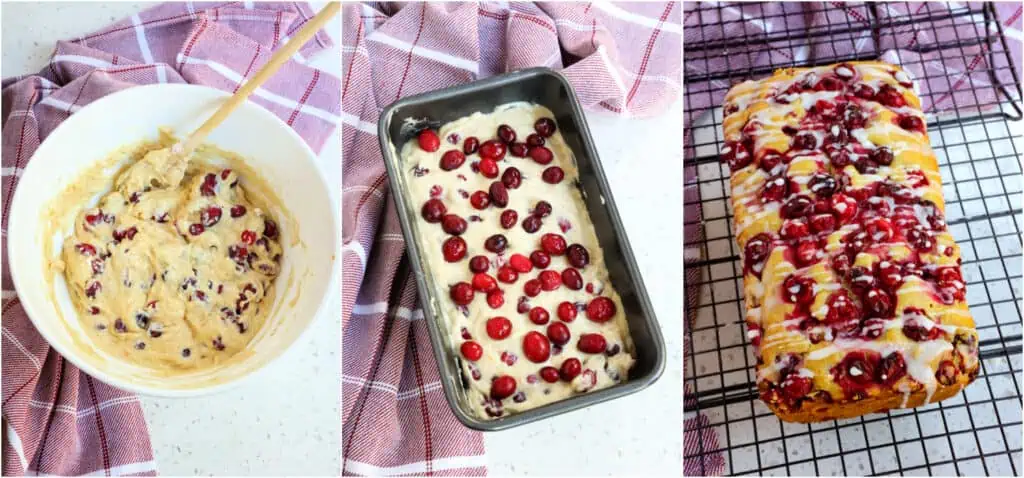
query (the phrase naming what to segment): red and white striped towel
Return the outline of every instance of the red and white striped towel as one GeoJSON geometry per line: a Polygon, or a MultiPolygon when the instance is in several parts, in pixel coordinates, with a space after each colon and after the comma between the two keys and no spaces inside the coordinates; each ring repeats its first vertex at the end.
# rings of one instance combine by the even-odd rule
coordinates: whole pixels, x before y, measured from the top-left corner
{"type": "MultiPolygon", "coordinates": [[[[154,83],[195,83],[234,92],[241,81],[269,59],[270,54],[314,14],[306,3],[188,3],[161,4],[79,39],[59,42],[49,63],[37,74],[5,79],[2,92],[3,234],[20,232],[7,230],[9,206],[21,172],[39,144],[58,124],[86,104],[111,93],[138,85],[154,83]]],[[[149,435],[137,397],[100,382],[83,373],[50,348],[33,327],[14,292],[4,246],[2,321],[3,475],[57,474],[153,475],[156,471],[149,435]]],[[[253,99],[290,125],[317,151],[340,122],[340,80],[303,64],[303,59],[332,45],[330,38],[322,30],[276,75],[256,92],[253,99]]]]}
{"type": "Polygon", "coordinates": [[[641,117],[658,114],[670,106],[679,93],[681,58],[681,6],[672,2],[616,4],[606,3],[516,3],[502,5],[469,3],[348,4],[343,11],[343,318],[343,379],[342,388],[343,474],[425,475],[480,475],[486,473],[482,436],[462,426],[452,414],[444,398],[413,281],[406,264],[404,244],[376,136],[376,125],[381,109],[399,98],[526,67],[545,66],[561,69],[574,86],[585,108],[641,117]]]}

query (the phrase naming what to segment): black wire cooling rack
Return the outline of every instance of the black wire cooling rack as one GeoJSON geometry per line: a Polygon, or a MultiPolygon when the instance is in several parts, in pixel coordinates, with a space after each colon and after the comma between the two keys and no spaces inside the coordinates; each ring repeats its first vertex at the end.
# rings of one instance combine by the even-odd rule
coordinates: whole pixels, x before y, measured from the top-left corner
{"type": "Polygon", "coordinates": [[[693,322],[686,332],[690,343],[685,353],[686,419],[704,415],[707,420],[689,427],[683,460],[698,460],[697,474],[709,474],[723,458],[725,475],[881,475],[886,474],[1021,475],[1021,306],[1022,237],[1020,144],[1022,118],[1020,81],[993,3],[976,3],[922,8],[920,3],[861,4],[853,14],[831,15],[840,5],[775,3],[744,7],[740,17],[723,10],[737,7],[711,1],[686,12],[688,27],[695,16],[704,29],[720,27],[723,34],[710,41],[688,35],[684,46],[687,126],[686,169],[695,194],[686,197],[687,237],[700,237],[688,245],[701,256],[686,265],[699,270],[698,299],[687,315],[693,322]],[[722,145],[720,109],[708,110],[707,105],[720,105],[726,91],[736,82],[764,77],[780,67],[822,65],[845,61],[877,59],[909,29],[929,33],[899,47],[904,68],[926,55],[943,61],[983,57],[973,65],[991,84],[968,88],[953,75],[929,70],[916,80],[932,86],[923,95],[929,103],[945,95],[953,99],[950,107],[928,113],[929,132],[943,178],[949,228],[961,247],[969,303],[981,337],[982,373],[959,396],[920,408],[814,424],[781,423],[758,399],[753,354],[747,343],[742,300],[742,269],[733,236],[728,187],[729,171],[717,158],[722,145]],[[803,60],[772,54],[780,49],[793,51],[810,41],[818,45],[813,57],[803,60]],[[791,18],[819,18],[813,28],[790,28],[791,18]],[[845,46],[867,41],[870,46],[854,54],[845,46]],[[730,59],[728,68],[713,67],[722,58],[730,59]],[[766,23],[785,26],[765,32],[766,23]],[[699,206],[701,216],[690,214],[699,206]]]}

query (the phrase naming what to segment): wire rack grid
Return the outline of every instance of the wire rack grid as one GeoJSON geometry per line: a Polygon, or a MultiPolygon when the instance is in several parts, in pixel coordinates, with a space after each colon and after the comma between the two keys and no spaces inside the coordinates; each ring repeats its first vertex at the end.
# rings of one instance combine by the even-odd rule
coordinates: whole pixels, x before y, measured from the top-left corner
{"type": "Polygon", "coordinates": [[[708,454],[723,456],[725,474],[788,475],[1021,475],[1021,385],[1022,179],[1020,156],[1022,130],[1021,86],[993,3],[977,3],[923,8],[917,3],[862,4],[854,14],[833,15],[836,6],[776,4],[744,7],[740,14],[729,16],[727,3],[712,2],[689,11],[704,29],[720,27],[722,34],[711,40],[687,38],[685,46],[686,125],[689,129],[685,151],[688,185],[697,191],[685,201],[687,238],[698,237],[687,248],[699,249],[700,257],[685,266],[698,269],[697,298],[688,313],[687,348],[684,352],[685,412],[688,419],[702,413],[707,419],[689,430],[696,439],[695,449],[684,450],[684,460],[699,460],[703,473],[708,454]],[[948,227],[961,247],[969,304],[979,332],[982,370],[975,382],[954,398],[922,407],[817,424],[783,423],[758,398],[754,355],[747,343],[742,300],[742,268],[732,232],[728,167],[720,163],[722,112],[707,105],[720,105],[726,91],[737,82],[765,77],[778,68],[883,58],[887,48],[898,48],[901,65],[926,72],[916,79],[929,85],[921,97],[929,104],[947,103],[927,111],[929,135],[942,172],[948,227]],[[980,55],[974,66],[988,81],[971,82],[969,89],[956,75],[924,67],[925,60],[969,63],[980,55]],[[921,32],[910,44],[895,44],[910,30],[921,32]],[[800,59],[801,45],[814,45],[814,55],[800,59]],[[797,26],[796,18],[817,18],[813,27],[797,26]],[[726,58],[728,67],[715,69],[714,62],[726,58]],[[798,51],[796,55],[776,55],[780,51],[798,51]],[[773,30],[764,27],[769,24],[784,26],[773,30]],[[708,440],[707,428],[718,440],[708,440]]]}

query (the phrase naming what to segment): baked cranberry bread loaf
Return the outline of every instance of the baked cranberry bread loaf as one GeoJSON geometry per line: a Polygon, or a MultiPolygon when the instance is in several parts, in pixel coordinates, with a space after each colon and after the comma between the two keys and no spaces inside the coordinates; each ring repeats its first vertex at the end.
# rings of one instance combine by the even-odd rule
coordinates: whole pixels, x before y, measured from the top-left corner
{"type": "Polygon", "coordinates": [[[977,332],[967,306],[958,247],[946,228],[940,175],[910,76],[897,66],[876,62],[860,62],[805,69],[785,69],[764,80],[744,82],[733,87],[725,97],[723,160],[728,163],[737,242],[742,252],[747,332],[758,356],[757,381],[762,400],[784,421],[808,422],[852,417],[893,408],[915,407],[954,396],[975,378],[979,369],[977,332]]]}
{"type": "Polygon", "coordinates": [[[487,113],[477,113],[445,124],[437,131],[426,129],[402,148],[402,159],[408,195],[419,209],[417,238],[448,334],[452,352],[460,358],[470,411],[485,420],[524,411],[576,395],[607,388],[626,380],[634,363],[633,346],[621,300],[611,283],[600,246],[577,183],[578,172],[573,156],[547,107],[525,103],[509,103],[487,113]]]}

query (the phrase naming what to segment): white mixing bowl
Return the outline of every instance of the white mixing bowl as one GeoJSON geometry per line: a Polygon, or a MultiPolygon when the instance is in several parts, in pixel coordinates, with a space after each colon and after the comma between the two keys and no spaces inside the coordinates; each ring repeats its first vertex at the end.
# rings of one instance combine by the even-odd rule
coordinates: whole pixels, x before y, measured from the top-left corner
{"type": "MultiPolygon", "coordinates": [[[[88,105],[67,119],[46,138],[25,168],[11,204],[7,242],[10,269],[21,302],[38,331],[58,352],[88,374],[113,386],[144,394],[175,397],[200,395],[217,391],[235,383],[276,359],[301,336],[324,306],[327,292],[336,290],[336,253],[339,245],[337,209],[311,149],[290,127],[264,108],[247,101],[214,130],[206,142],[240,155],[273,189],[298,226],[297,231],[282,226],[283,259],[273,310],[246,350],[213,368],[181,374],[170,375],[131,364],[103,353],[86,334],[71,301],[63,277],[54,277],[52,294],[47,284],[47,259],[57,255],[74,222],[66,220],[60,230],[50,235],[53,250],[43,251],[49,225],[43,216],[54,198],[82,174],[119,148],[158,138],[158,128],[169,127],[180,138],[197,128],[229,95],[213,88],[177,84],[140,86],[112,94],[88,105]]],[[[280,219],[281,211],[270,211],[280,219]]]]}

